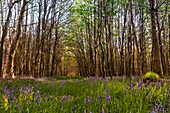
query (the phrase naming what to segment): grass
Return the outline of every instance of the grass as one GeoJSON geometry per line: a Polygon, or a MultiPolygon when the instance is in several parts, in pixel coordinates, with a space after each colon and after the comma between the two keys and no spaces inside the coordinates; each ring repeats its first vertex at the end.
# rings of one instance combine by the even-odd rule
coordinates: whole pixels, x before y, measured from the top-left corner
{"type": "Polygon", "coordinates": [[[72,78],[68,77],[59,77],[53,78],[48,79],[52,82],[42,82],[30,80],[18,80],[20,79],[5,81],[1,81],[0,86],[0,96],[3,98],[0,98],[0,111],[6,113],[6,112],[13,113],[23,113],[27,112],[32,113],[91,113],[89,112],[96,113],[140,113],[163,112],[170,112],[170,107],[169,109],[170,101],[170,93],[169,84],[165,83],[156,83],[146,84],[136,80],[126,79],[114,79],[110,81],[106,79],[97,78],[91,78],[85,79],[77,77],[72,78]]]}
{"type": "Polygon", "coordinates": [[[76,76],[58,76],[54,78],[48,78],[48,80],[82,80],[83,78],[84,77],[76,76]]]}

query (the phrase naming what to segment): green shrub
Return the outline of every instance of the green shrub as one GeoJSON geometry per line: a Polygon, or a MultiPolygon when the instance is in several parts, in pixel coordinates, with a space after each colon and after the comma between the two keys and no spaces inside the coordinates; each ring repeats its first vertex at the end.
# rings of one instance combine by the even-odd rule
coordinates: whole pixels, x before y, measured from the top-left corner
{"type": "Polygon", "coordinates": [[[159,75],[157,73],[151,72],[147,72],[146,74],[141,77],[144,79],[159,79],[159,75]]]}

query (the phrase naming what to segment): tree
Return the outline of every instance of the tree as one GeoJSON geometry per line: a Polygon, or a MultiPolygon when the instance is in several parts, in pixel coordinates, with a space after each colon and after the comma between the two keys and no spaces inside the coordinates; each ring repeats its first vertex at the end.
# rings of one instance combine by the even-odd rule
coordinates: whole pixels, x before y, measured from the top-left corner
{"type": "MultiPolygon", "coordinates": [[[[12,15],[12,9],[16,2],[17,4],[18,1],[13,2],[13,0],[10,0],[9,6],[8,7],[8,11],[7,18],[5,22],[5,24],[3,27],[2,25],[2,31],[3,29],[1,40],[0,56],[0,73],[2,76],[2,69],[3,59],[3,55],[4,51],[3,53],[4,47],[4,43],[7,36],[9,24],[10,23],[10,19],[12,15]]],[[[1,3],[1,10],[2,12],[1,13],[2,17],[1,15],[2,19],[1,17],[2,22],[1,20],[2,24],[3,25],[3,8],[2,3],[4,3],[0,1],[1,3]]]]}
{"type": "Polygon", "coordinates": [[[158,38],[157,34],[156,25],[156,13],[155,0],[150,0],[150,4],[151,18],[152,32],[151,31],[152,35],[152,41],[153,51],[152,49],[153,55],[153,71],[157,73],[162,77],[164,76],[163,71],[161,59],[160,50],[158,38]]]}
{"type": "Polygon", "coordinates": [[[28,2],[27,0],[23,0],[22,6],[20,12],[20,16],[19,17],[17,31],[14,42],[12,43],[9,56],[9,77],[11,77],[15,78],[14,71],[14,62],[16,53],[21,39],[21,29],[23,22],[23,17],[25,12],[25,8],[28,2]]]}

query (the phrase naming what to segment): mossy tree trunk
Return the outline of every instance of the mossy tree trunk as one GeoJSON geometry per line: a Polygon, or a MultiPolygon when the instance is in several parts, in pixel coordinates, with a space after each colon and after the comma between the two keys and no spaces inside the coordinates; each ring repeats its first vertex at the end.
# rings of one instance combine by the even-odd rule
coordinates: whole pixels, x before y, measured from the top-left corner
{"type": "Polygon", "coordinates": [[[21,29],[23,22],[24,15],[23,17],[25,10],[25,8],[28,2],[26,1],[28,0],[23,0],[23,4],[20,11],[20,16],[19,17],[17,31],[16,36],[13,43],[12,43],[9,56],[9,68],[8,66],[9,70],[9,77],[11,77],[15,78],[14,71],[14,66],[15,56],[21,39],[21,29]]]}

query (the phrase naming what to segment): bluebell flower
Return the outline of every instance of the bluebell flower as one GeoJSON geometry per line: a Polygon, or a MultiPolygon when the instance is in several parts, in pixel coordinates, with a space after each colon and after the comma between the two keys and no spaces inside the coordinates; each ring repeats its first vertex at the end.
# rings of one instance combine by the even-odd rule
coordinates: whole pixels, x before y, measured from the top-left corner
{"type": "Polygon", "coordinates": [[[30,104],[30,101],[28,99],[27,104],[30,104]]]}
{"type": "Polygon", "coordinates": [[[86,110],[84,110],[84,113],[86,113],[86,110]]]}
{"type": "Polygon", "coordinates": [[[105,88],[105,92],[108,93],[109,89],[107,88],[105,88]]]}
{"type": "Polygon", "coordinates": [[[155,109],[154,111],[153,109],[151,113],[156,113],[155,109]]]}
{"type": "Polygon", "coordinates": [[[40,98],[40,91],[38,89],[35,94],[36,96],[36,98],[40,98]]]}
{"type": "Polygon", "coordinates": [[[168,88],[168,93],[170,93],[170,88],[168,88]]]}
{"type": "Polygon", "coordinates": [[[104,113],[104,110],[103,107],[101,113],[104,113]]]}
{"type": "Polygon", "coordinates": [[[141,81],[138,85],[138,87],[141,87],[143,83],[143,81],[141,81]]]}
{"type": "Polygon", "coordinates": [[[74,112],[76,110],[76,106],[74,106],[73,109],[74,112]]]}
{"type": "Polygon", "coordinates": [[[149,92],[147,96],[150,97],[151,95],[149,92]]]}
{"type": "Polygon", "coordinates": [[[98,94],[97,93],[95,97],[98,98],[98,94]]]}
{"type": "Polygon", "coordinates": [[[101,97],[104,98],[104,94],[103,93],[101,97]]]}
{"type": "Polygon", "coordinates": [[[63,97],[62,99],[62,103],[64,103],[66,99],[66,97],[63,97]]]}
{"type": "Polygon", "coordinates": [[[159,84],[160,83],[156,82],[156,89],[157,89],[161,88],[159,86],[159,84]]]}
{"type": "Polygon", "coordinates": [[[158,110],[158,112],[161,112],[161,108],[162,109],[159,105],[158,110]]]}
{"type": "Polygon", "coordinates": [[[84,99],[84,104],[86,104],[86,99],[84,99]]]}
{"type": "Polygon", "coordinates": [[[166,109],[165,110],[164,108],[163,113],[166,113],[166,109]]]}
{"type": "Polygon", "coordinates": [[[162,81],[161,84],[162,87],[164,87],[164,81],[162,81]]]}
{"type": "Polygon", "coordinates": [[[88,98],[88,102],[90,105],[91,101],[91,98],[88,98]]]}
{"type": "Polygon", "coordinates": [[[158,106],[158,112],[164,111],[165,109],[165,107],[163,106],[158,106]]]}
{"type": "Polygon", "coordinates": [[[136,83],[133,83],[131,86],[131,88],[134,88],[136,85],[136,83]]]}
{"type": "Polygon", "coordinates": [[[111,96],[109,94],[106,98],[107,102],[110,102],[111,98],[111,96]]]}
{"type": "Polygon", "coordinates": [[[19,111],[21,107],[21,104],[17,104],[18,108],[19,111]]]}
{"type": "Polygon", "coordinates": [[[38,99],[36,101],[38,105],[39,107],[40,105],[40,103],[38,99]]]}
{"type": "Polygon", "coordinates": [[[105,77],[106,82],[108,82],[109,78],[110,77],[105,77]]]}
{"type": "Polygon", "coordinates": [[[7,97],[10,98],[10,90],[9,89],[5,89],[4,92],[5,93],[9,96],[7,97]]]}
{"type": "Polygon", "coordinates": [[[145,83],[145,87],[148,87],[148,85],[149,84],[145,83]]]}

